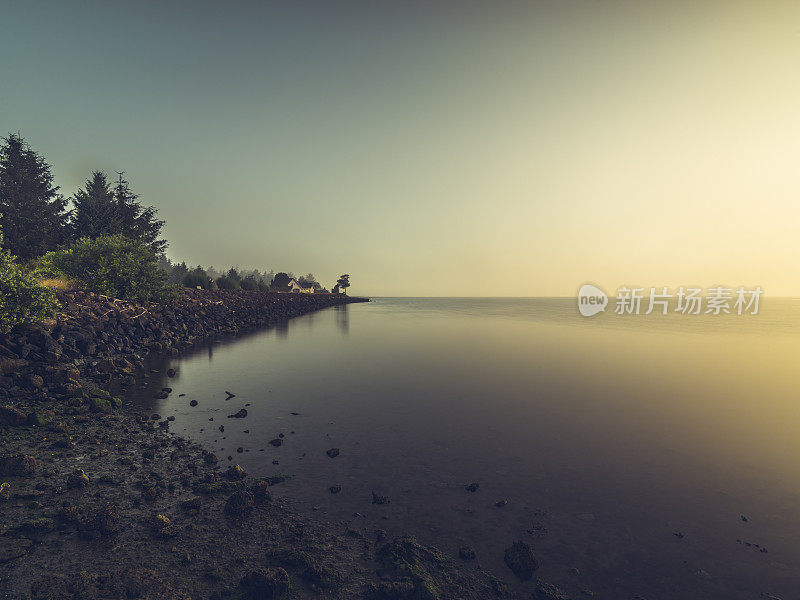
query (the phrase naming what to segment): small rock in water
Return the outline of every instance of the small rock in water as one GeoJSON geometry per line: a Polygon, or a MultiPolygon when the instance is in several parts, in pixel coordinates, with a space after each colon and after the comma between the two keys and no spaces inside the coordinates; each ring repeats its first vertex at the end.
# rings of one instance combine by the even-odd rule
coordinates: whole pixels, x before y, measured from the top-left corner
{"type": "Polygon", "coordinates": [[[243,453],[244,451],[243,447],[238,447],[237,449],[237,453],[243,453]]]}
{"type": "Polygon", "coordinates": [[[237,412],[228,416],[228,418],[243,418],[247,417],[247,413],[248,414],[246,409],[242,408],[237,412]]]}
{"type": "Polygon", "coordinates": [[[176,373],[175,369],[171,368],[167,370],[167,376],[170,378],[174,377],[176,373]]]}
{"type": "Polygon", "coordinates": [[[163,387],[161,391],[165,392],[168,394],[172,392],[173,391],[172,388],[168,387],[163,387]]]}
{"type": "Polygon", "coordinates": [[[340,492],[342,488],[341,484],[336,484],[329,487],[329,490],[331,494],[336,494],[340,492]]]}
{"type": "Polygon", "coordinates": [[[333,458],[337,457],[340,453],[339,449],[337,448],[332,448],[328,450],[327,449],[326,453],[328,457],[333,458]]]}
{"type": "Polygon", "coordinates": [[[504,562],[520,580],[527,581],[531,579],[534,571],[538,568],[539,564],[532,551],[531,547],[524,542],[518,541],[504,551],[504,562]]]}
{"type": "Polygon", "coordinates": [[[220,425],[218,428],[218,429],[220,432],[224,432],[224,425],[220,425]]]}
{"type": "Polygon", "coordinates": [[[175,416],[171,416],[173,415],[167,417],[167,421],[168,421],[172,422],[175,421],[175,416]]]}
{"type": "Polygon", "coordinates": [[[159,414],[155,413],[151,415],[151,419],[153,420],[157,420],[161,419],[161,416],[159,414]]]}
{"type": "MultiPolygon", "coordinates": [[[[279,461],[277,460],[273,460],[272,463],[274,465],[278,465],[279,463],[279,461]]],[[[262,451],[263,451],[263,449],[259,450],[262,451]]]]}
{"type": "Polygon", "coordinates": [[[184,393],[182,393],[177,396],[179,397],[183,397],[187,394],[184,393]]]}
{"type": "Polygon", "coordinates": [[[230,392],[226,390],[225,393],[226,393],[228,397],[227,399],[229,399],[235,397],[235,394],[233,394],[230,392]]]}
{"type": "Polygon", "coordinates": [[[189,404],[190,404],[190,406],[194,407],[198,405],[198,401],[194,400],[191,400],[189,404]]]}
{"type": "Polygon", "coordinates": [[[154,400],[155,399],[164,399],[168,398],[168,393],[163,391],[161,391],[153,395],[154,400]]]}
{"type": "Polygon", "coordinates": [[[296,412],[291,412],[291,415],[295,415],[296,416],[301,414],[297,412],[296,412]]]}
{"type": "Polygon", "coordinates": [[[740,516],[742,517],[740,517],[743,522],[748,522],[748,518],[746,516],[742,515],[740,516]]]}
{"type": "Polygon", "coordinates": [[[390,503],[390,498],[387,496],[379,495],[372,491],[372,504],[382,505],[390,503]]]}
{"type": "Polygon", "coordinates": [[[281,446],[283,442],[283,440],[279,438],[276,438],[269,441],[269,442],[272,446],[277,447],[281,446]]]}
{"type": "Polygon", "coordinates": [[[508,504],[508,500],[507,499],[504,499],[497,501],[495,504],[496,507],[503,507],[507,505],[508,504]]]}
{"type": "Polygon", "coordinates": [[[470,483],[465,486],[465,489],[470,492],[475,492],[479,489],[480,485],[479,483],[470,483]]]}
{"type": "Polygon", "coordinates": [[[278,437],[280,438],[284,438],[286,436],[282,433],[279,433],[278,437]]]}
{"type": "Polygon", "coordinates": [[[673,532],[673,535],[678,538],[680,539],[684,538],[684,534],[681,532],[675,531],[677,532],[673,532]]]}

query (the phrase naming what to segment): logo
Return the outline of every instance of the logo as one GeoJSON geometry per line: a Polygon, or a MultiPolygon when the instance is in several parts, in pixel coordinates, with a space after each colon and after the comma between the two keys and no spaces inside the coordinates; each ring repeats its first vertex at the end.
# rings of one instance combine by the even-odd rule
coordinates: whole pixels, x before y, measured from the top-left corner
{"type": "Polygon", "coordinates": [[[608,303],[608,296],[602,289],[590,284],[585,284],[580,287],[578,294],[578,308],[581,315],[585,317],[590,317],[595,315],[600,312],[604,311],[608,303]]]}

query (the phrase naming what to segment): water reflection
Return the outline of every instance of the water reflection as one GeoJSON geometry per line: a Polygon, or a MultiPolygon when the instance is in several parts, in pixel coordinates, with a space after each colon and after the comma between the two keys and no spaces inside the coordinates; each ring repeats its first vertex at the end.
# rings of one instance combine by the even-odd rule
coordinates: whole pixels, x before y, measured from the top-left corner
{"type": "Polygon", "coordinates": [[[345,336],[349,334],[349,304],[334,306],[334,311],[336,319],[336,323],[341,333],[345,336]]]}
{"type": "Polygon", "coordinates": [[[570,300],[398,299],[326,310],[276,327],[217,343],[210,364],[203,350],[163,363],[178,370],[170,399],[153,401],[153,391],[163,386],[163,374],[153,376],[153,390],[138,389],[139,404],[176,418],[172,430],[203,442],[226,460],[230,455],[253,475],[287,474],[294,477],[274,493],[288,495],[302,512],[364,530],[410,531],[454,554],[461,543],[476,547],[482,566],[505,578],[503,548],[518,538],[532,542],[541,558],[541,578],[555,581],[576,598],[585,587],[605,598],[747,599],[766,593],[789,599],[800,586],[800,468],[800,404],[796,400],[796,357],[800,352],[800,306],[795,302],[771,303],[758,318],[713,320],[581,318],[570,300]],[[223,436],[208,424],[250,403],[245,421],[227,423],[223,436]],[[371,505],[371,490],[393,497],[390,505],[371,505]],[[279,449],[265,443],[282,432],[286,439],[279,449]],[[463,484],[480,481],[480,491],[469,495],[463,484]],[[334,462],[324,454],[332,446],[342,449],[334,462]],[[343,485],[339,495],[326,492],[335,482],[343,485]],[[226,388],[237,397],[226,401],[226,388]]]}

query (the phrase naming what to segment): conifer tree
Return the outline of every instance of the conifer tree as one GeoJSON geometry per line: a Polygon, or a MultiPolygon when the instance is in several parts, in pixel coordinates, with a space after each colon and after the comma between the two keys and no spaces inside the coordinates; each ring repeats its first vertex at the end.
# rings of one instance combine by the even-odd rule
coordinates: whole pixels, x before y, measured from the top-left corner
{"type": "Polygon", "coordinates": [[[35,258],[54,248],[65,239],[67,216],[66,201],[53,184],[51,169],[42,156],[32,150],[19,134],[8,134],[0,148],[0,211],[5,240],[4,245],[7,250],[24,260],[35,258]]]}

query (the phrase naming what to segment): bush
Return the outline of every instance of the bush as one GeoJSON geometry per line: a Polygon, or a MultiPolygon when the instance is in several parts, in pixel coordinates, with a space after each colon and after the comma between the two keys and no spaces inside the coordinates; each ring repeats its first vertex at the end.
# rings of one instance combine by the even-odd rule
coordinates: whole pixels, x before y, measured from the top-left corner
{"type": "Polygon", "coordinates": [[[71,248],[62,247],[55,251],[47,253],[39,262],[36,273],[39,277],[66,277],[75,281],[87,290],[117,298],[135,300],[142,302],[162,300],[170,295],[171,290],[166,281],[166,275],[158,266],[156,253],[149,245],[141,241],[128,239],[119,235],[94,238],[82,238],[73,244],[71,248]]]}
{"type": "Polygon", "coordinates": [[[183,279],[183,286],[190,288],[195,288],[199,287],[203,289],[214,289],[216,286],[213,281],[204,270],[198,267],[189,272],[183,279]]]}
{"type": "Polygon", "coordinates": [[[241,288],[244,290],[249,290],[251,291],[259,289],[259,282],[252,276],[246,276],[241,282],[241,288]]]}
{"type": "Polygon", "coordinates": [[[22,270],[12,255],[5,251],[0,251],[0,329],[7,331],[19,324],[29,324],[39,322],[53,315],[59,306],[53,291],[39,285],[35,278],[22,270]]]}
{"type": "Polygon", "coordinates": [[[228,290],[241,289],[241,286],[237,280],[231,277],[226,276],[222,276],[216,279],[216,284],[219,289],[224,290],[228,290]]]}

